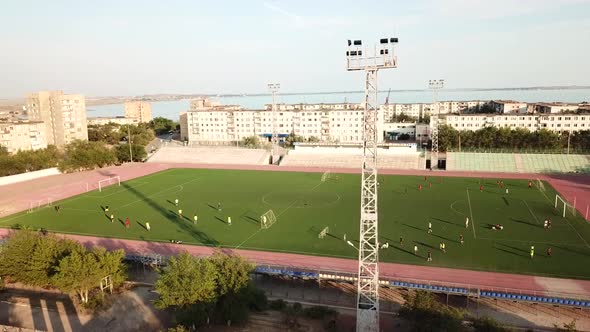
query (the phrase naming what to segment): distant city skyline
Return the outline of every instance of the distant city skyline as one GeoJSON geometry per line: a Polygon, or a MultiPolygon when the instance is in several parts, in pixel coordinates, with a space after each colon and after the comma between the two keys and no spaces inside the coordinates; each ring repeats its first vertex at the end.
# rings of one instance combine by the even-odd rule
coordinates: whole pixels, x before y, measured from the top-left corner
{"type": "Polygon", "coordinates": [[[6,2],[0,13],[0,35],[3,45],[0,57],[0,98],[23,98],[27,93],[40,90],[61,90],[89,96],[139,95],[165,93],[188,94],[194,93],[219,94],[264,93],[268,82],[280,82],[283,92],[350,91],[362,89],[362,74],[345,72],[346,39],[362,39],[365,45],[371,45],[382,37],[398,37],[400,41],[397,50],[400,68],[380,74],[380,90],[425,89],[429,79],[445,78],[447,88],[484,88],[589,85],[590,62],[587,58],[590,36],[590,0],[502,0],[494,1],[472,0],[376,1],[210,1],[123,1],[82,2],[67,0],[48,2],[38,0],[26,2],[6,2]]]}

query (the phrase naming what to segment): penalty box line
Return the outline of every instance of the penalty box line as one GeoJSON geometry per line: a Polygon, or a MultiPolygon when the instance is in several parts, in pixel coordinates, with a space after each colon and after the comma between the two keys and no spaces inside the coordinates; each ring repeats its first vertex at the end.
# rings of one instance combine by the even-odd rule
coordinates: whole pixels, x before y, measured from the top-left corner
{"type": "Polygon", "coordinates": [[[472,227],[474,238],[477,239],[475,228],[475,222],[473,216],[472,209],[470,201],[470,197],[468,188],[466,189],[468,201],[470,214],[471,218],[472,227]]]}

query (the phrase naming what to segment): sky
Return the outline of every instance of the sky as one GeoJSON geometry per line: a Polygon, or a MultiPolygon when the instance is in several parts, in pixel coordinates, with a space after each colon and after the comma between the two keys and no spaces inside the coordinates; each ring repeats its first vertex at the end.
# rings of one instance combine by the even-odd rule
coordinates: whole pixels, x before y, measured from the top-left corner
{"type": "Polygon", "coordinates": [[[362,39],[364,45],[371,45],[384,37],[398,37],[397,53],[399,68],[379,71],[379,89],[425,89],[429,79],[445,78],[446,88],[484,88],[567,85],[590,85],[590,0],[390,0],[336,1],[280,0],[192,1],[110,0],[92,1],[36,0],[4,1],[0,12],[0,98],[20,98],[30,92],[49,89],[94,96],[126,96],[163,93],[193,94],[252,93],[266,92],[268,82],[281,83],[281,92],[306,92],[363,90],[363,72],[346,72],[345,53],[348,39],[362,39]]]}

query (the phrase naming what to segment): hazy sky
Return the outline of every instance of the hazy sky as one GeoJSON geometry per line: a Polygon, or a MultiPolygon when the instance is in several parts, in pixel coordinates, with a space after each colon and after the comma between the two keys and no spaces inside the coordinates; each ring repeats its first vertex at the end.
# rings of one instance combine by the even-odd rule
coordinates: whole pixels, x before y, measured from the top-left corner
{"type": "Polygon", "coordinates": [[[0,98],[21,97],[28,92],[44,89],[58,89],[90,96],[165,93],[224,93],[265,92],[267,82],[280,82],[284,92],[362,90],[362,73],[345,72],[346,39],[362,39],[365,44],[372,44],[382,37],[398,36],[400,40],[397,50],[399,68],[380,72],[380,88],[404,89],[425,88],[429,79],[444,78],[449,88],[478,87],[506,87],[552,85],[589,85],[590,78],[590,0],[430,0],[394,1],[346,0],[324,1],[291,0],[143,1],[119,0],[113,1],[7,0],[2,3],[0,11],[0,98]]]}

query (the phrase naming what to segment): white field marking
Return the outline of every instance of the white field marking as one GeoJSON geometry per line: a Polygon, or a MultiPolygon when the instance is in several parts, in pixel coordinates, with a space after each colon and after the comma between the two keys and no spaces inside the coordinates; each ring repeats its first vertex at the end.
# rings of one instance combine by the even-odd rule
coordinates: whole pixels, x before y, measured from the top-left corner
{"type": "Polygon", "coordinates": [[[454,202],[450,205],[450,209],[454,212],[460,215],[465,216],[466,214],[459,211],[454,208],[454,206],[456,203],[465,202],[461,200],[458,200],[454,202]]]}
{"type": "Polygon", "coordinates": [[[182,188],[181,189],[180,191],[182,191],[183,185],[191,182],[199,180],[201,178],[196,178],[188,181],[178,185],[175,185],[148,196],[146,196],[146,198],[139,199],[131,202],[127,204],[117,207],[114,211],[118,210],[124,207],[134,204],[138,202],[144,201],[148,198],[150,198],[156,196],[169,190],[178,187],[182,188]]]}
{"type": "Polygon", "coordinates": [[[567,218],[565,218],[570,227],[571,227],[585,244],[588,247],[590,247],[590,245],[588,243],[575,228],[576,227],[573,227],[567,218]]]}
{"type": "Polygon", "coordinates": [[[476,236],[475,227],[475,223],[472,212],[472,208],[470,202],[470,198],[468,188],[466,189],[468,201],[470,213],[471,219],[472,228],[475,240],[477,238],[476,236]]]}
{"type": "Polygon", "coordinates": [[[535,220],[536,223],[539,224],[540,224],[540,222],[537,218],[533,212],[530,208],[526,200],[523,200],[523,201],[525,204],[528,210],[535,220]]]}
{"type": "Polygon", "coordinates": [[[125,187],[107,195],[89,195],[84,197],[100,198],[100,199],[112,196],[120,193],[125,192],[129,190],[129,188],[137,188],[147,184],[149,184],[149,182],[140,182],[136,185],[132,186],[126,185],[125,187]]]}

